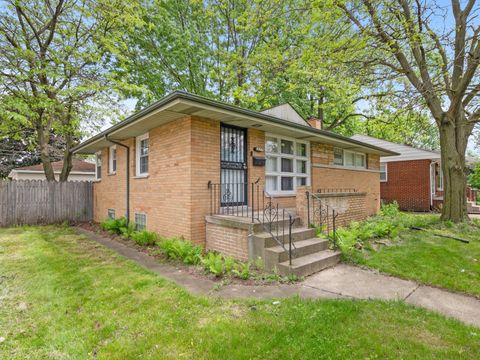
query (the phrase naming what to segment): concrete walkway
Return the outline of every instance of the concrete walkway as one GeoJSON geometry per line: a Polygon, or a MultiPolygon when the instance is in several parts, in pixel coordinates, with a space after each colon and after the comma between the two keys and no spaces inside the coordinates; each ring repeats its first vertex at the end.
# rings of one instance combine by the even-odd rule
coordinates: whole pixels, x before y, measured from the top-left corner
{"type": "Polygon", "coordinates": [[[303,298],[339,298],[364,299],[397,300],[428,309],[459,320],[465,323],[480,327],[480,299],[428,286],[420,285],[414,282],[380,274],[370,270],[366,270],[349,265],[341,264],[308,277],[303,282],[292,285],[284,285],[252,286],[231,284],[219,287],[217,283],[208,279],[192,275],[171,265],[158,263],[157,259],[126,245],[83,229],[77,228],[78,232],[117,252],[121,255],[166,278],[172,280],[192,293],[199,295],[206,295],[224,298],[256,298],[261,299],[290,297],[297,295],[303,298]]]}

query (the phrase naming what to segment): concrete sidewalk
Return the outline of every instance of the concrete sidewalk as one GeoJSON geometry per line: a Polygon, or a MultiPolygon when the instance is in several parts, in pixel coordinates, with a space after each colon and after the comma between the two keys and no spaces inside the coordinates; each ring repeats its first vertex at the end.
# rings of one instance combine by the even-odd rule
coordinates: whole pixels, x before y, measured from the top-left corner
{"type": "Polygon", "coordinates": [[[304,298],[339,298],[364,299],[397,300],[428,309],[459,320],[465,323],[480,327],[480,300],[472,297],[418,284],[414,282],[380,274],[376,272],[344,264],[323,271],[308,277],[301,283],[290,285],[249,286],[232,284],[223,286],[218,289],[218,283],[192,275],[167,264],[161,264],[154,258],[129,246],[83,229],[77,228],[79,232],[146,268],[175,282],[194,294],[214,296],[224,298],[254,298],[263,299],[288,297],[297,295],[304,298]]]}

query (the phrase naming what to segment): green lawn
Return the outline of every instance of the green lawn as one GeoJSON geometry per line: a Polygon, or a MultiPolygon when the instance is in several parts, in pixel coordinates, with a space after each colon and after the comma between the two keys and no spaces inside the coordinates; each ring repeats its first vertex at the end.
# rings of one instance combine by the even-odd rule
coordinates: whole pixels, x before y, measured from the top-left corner
{"type": "Polygon", "coordinates": [[[184,358],[230,359],[241,358],[315,358],[478,358],[480,354],[480,330],[426,311],[395,302],[335,300],[323,301],[306,301],[296,298],[282,301],[278,306],[269,301],[226,301],[192,296],[174,284],[116,255],[109,250],[67,228],[50,226],[0,229],[0,339],[0,359],[71,359],[184,358]]]}
{"type": "MultiPolygon", "coordinates": [[[[449,223],[439,223],[437,215],[407,214],[402,213],[392,222],[401,223],[425,223],[424,227],[431,231],[421,231],[406,229],[400,230],[394,240],[374,239],[363,241],[361,249],[355,248],[346,252],[346,259],[393,275],[452,290],[480,296],[480,221],[476,220],[456,225],[449,223]],[[467,244],[455,240],[434,236],[433,232],[467,239],[471,242],[467,244]]],[[[387,217],[386,223],[390,222],[387,217]]]]}

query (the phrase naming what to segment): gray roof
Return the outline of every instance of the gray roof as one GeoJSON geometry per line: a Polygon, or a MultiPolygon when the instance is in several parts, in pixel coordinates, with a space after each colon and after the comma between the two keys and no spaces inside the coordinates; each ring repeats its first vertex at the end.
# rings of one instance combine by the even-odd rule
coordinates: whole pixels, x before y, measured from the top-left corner
{"type": "Polygon", "coordinates": [[[431,159],[432,160],[440,160],[441,156],[439,152],[432,151],[428,150],[419,149],[411,146],[399,144],[381,139],[376,138],[365,135],[355,135],[350,138],[355,140],[370,144],[370,145],[383,148],[401,154],[396,156],[381,157],[381,162],[387,162],[402,161],[431,159]]]}
{"type": "Polygon", "coordinates": [[[359,141],[331,132],[311,127],[308,123],[300,124],[293,121],[282,119],[271,115],[242,108],[181,91],[175,91],[151,105],[78,145],[72,149],[73,153],[93,154],[105,147],[112,145],[116,141],[120,141],[140,135],[165,123],[188,116],[195,116],[217,120],[223,123],[248,128],[253,127],[271,133],[299,138],[306,141],[318,141],[354,151],[361,151],[386,156],[399,154],[394,152],[359,141]]]}

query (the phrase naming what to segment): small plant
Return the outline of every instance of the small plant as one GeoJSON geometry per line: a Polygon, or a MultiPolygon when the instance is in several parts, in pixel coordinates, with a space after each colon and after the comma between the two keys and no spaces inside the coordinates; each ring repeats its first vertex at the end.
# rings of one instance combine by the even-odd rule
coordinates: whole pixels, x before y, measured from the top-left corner
{"type": "Polygon", "coordinates": [[[129,222],[128,225],[126,223],[124,226],[120,227],[120,233],[121,237],[125,239],[129,239],[133,237],[131,236],[136,232],[135,228],[135,224],[133,222],[129,222]]]}
{"type": "Polygon", "coordinates": [[[166,256],[171,259],[180,260],[186,264],[196,265],[201,262],[202,256],[202,247],[195,245],[189,241],[187,241],[175,238],[169,238],[167,239],[163,239],[159,242],[157,244],[166,256]]]}
{"type": "Polygon", "coordinates": [[[224,257],[224,269],[226,273],[230,273],[234,268],[235,264],[236,264],[235,259],[231,258],[233,257],[226,256],[228,257],[224,257]]]}
{"type": "Polygon", "coordinates": [[[233,271],[234,275],[240,278],[245,280],[251,277],[251,266],[250,262],[247,262],[243,263],[238,263],[234,270],[233,271]]]}
{"type": "Polygon", "coordinates": [[[264,270],[265,266],[262,258],[261,257],[257,257],[257,258],[254,263],[254,265],[256,269],[261,271],[264,270]]]}
{"type": "Polygon", "coordinates": [[[122,231],[121,229],[126,227],[127,225],[127,221],[125,217],[120,217],[122,218],[114,219],[109,219],[111,218],[104,220],[101,224],[101,228],[105,231],[107,231],[113,234],[121,235],[122,231]]]}
{"type": "Polygon", "coordinates": [[[398,205],[397,201],[394,201],[394,202],[387,204],[382,203],[381,208],[381,215],[390,217],[394,217],[399,215],[400,211],[399,205],[398,205]]]}
{"type": "Polygon", "coordinates": [[[150,246],[155,245],[158,237],[156,233],[145,230],[144,230],[140,232],[134,232],[131,234],[131,238],[139,245],[144,246],[150,246]]]}
{"type": "Polygon", "coordinates": [[[222,275],[224,272],[224,261],[222,255],[214,252],[210,252],[202,259],[202,263],[203,265],[205,270],[213,274],[218,277],[222,275]]]}

